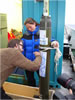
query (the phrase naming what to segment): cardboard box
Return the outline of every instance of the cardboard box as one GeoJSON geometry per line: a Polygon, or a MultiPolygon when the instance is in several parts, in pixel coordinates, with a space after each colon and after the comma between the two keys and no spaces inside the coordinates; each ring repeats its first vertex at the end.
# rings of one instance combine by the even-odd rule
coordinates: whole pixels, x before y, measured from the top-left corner
{"type": "MultiPolygon", "coordinates": [[[[17,84],[8,82],[5,82],[3,85],[3,87],[6,93],[14,99],[18,99],[16,100],[20,99],[29,100],[41,100],[38,98],[33,97],[35,96],[35,95],[39,97],[40,96],[39,92],[39,88],[29,86],[17,84]]],[[[49,90],[50,98],[51,99],[54,92],[54,90],[49,90]]]]}

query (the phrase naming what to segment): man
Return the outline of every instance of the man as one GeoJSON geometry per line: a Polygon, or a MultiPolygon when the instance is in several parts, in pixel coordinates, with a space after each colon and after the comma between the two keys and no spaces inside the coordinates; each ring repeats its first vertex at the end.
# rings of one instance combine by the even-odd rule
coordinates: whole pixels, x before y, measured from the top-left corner
{"type": "Polygon", "coordinates": [[[1,62],[0,67],[1,71],[0,69],[0,77],[1,75],[0,80],[0,87],[1,85],[0,91],[1,95],[1,99],[10,99],[10,97],[6,95],[2,87],[2,86],[4,82],[13,71],[15,68],[17,66],[24,69],[31,71],[35,71],[39,69],[41,62],[42,59],[39,52],[34,52],[34,53],[36,57],[36,58],[33,62],[24,57],[21,52],[23,51],[23,45],[22,40],[14,39],[10,41],[9,40],[8,47],[9,48],[4,48],[2,49],[1,47],[0,52],[1,62]]]}

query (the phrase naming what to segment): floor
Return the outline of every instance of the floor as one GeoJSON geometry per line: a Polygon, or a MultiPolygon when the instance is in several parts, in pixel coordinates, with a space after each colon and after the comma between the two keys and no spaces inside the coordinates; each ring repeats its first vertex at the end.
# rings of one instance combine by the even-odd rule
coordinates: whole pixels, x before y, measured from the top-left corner
{"type": "MultiPolygon", "coordinates": [[[[62,68],[62,73],[66,73],[69,77],[73,78],[74,81],[75,79],[75,72],[72,71],[72,67],[70,66],[71,64],[69,59],[63,59],[62,68]]],[[[68,89],[64,88],[61,86],[61,89],[55,89],[60,92],[64,95],[68,95],[69,94],[68,89]]]]}

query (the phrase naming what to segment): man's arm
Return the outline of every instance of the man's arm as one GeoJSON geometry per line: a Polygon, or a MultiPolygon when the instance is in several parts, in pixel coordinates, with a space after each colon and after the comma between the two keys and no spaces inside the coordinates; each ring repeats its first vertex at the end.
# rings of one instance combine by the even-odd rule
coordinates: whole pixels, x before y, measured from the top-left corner
{"type": "Polygon", "coordinates": [[[16,49],[15,56],[15,57],[13,61],[14,66],[17,66],[24,69],[31,71],[35,71],[39,69],[42,59],[43,58],[39,55],[35,55],[36,57],[37,58],[33,61],[28,60],[28,59],[21,54],[21,52],[20,52],[17,50],[16,49]]]}

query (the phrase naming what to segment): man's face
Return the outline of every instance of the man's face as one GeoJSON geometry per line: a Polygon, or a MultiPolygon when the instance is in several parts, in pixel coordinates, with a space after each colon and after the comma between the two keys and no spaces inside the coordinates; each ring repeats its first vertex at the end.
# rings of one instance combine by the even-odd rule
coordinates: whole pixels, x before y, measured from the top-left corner
{"type": "Polygon", "coordinates": [[[20,52],[21,51],[22,53],[23,49],[23,44],[21,40],[20,42],[17,46],[20,52]]]}

